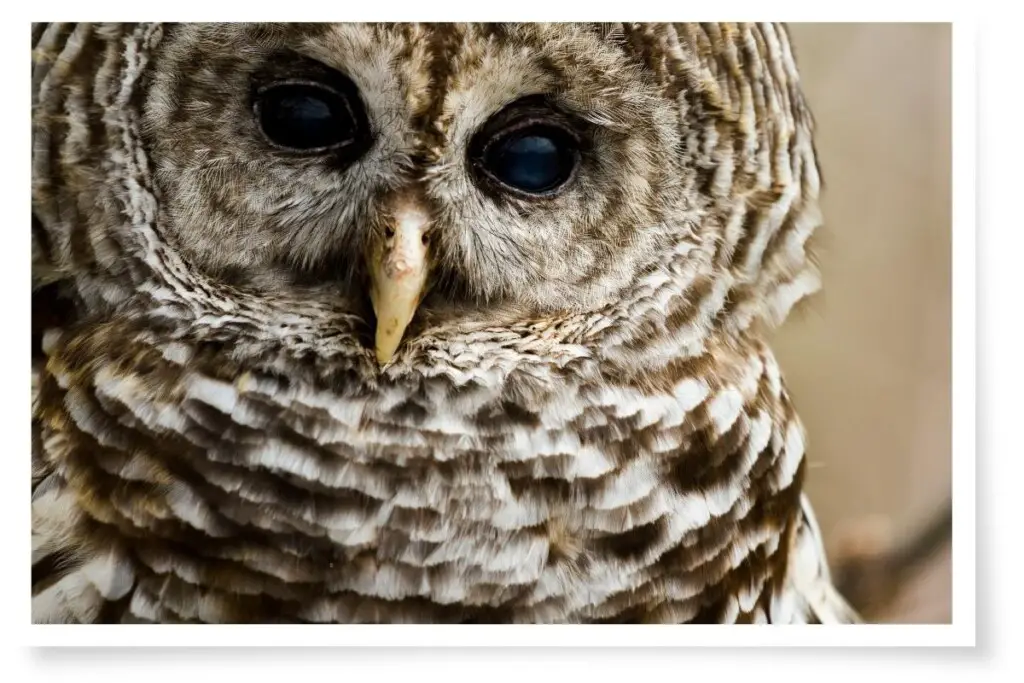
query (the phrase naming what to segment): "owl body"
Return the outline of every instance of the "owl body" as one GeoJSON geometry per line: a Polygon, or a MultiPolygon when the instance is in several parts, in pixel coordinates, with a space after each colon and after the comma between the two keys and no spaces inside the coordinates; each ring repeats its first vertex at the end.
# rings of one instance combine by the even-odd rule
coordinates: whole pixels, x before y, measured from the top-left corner
{"type": "Polygon", "coordinates": [[[805,436],[764,333],[819,284],[804,245],[820,221],[812,128],[783,26],[768,25],[43,25],[34,30],[33,292],[68,302],[72,312],[47,325],[33,377],[33,621],[369,623],[792,622],[856,620],[831,586],[813,514],[802,493],[805,436]]]}

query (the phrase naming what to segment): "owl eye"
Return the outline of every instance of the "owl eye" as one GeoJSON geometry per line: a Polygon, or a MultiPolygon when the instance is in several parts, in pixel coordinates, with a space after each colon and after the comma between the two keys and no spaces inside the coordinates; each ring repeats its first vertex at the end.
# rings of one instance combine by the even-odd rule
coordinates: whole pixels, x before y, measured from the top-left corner
{"type": "Polygon", "coordinates": [[[341,92],[320,84],[299,82],[275,84],[260,89],[255,93],[254,108],[258,123],[265,137],[274,145],[292,151],[311,153],[345,150],[356,155],[365,150],[366,134],[365,115],[355,92],[341,92]]]}
{"type": "Polygon", "coordinates": [[[479,181],[484,187],[515,195],[530,197],[552,197],[568,186],[581,162],[586,127],[574,117],[563,112],[543,95],[531,95],[512,103],[492,116],[472,138],[468,151],[468,160],[479,181]]]}
{"type": "Polygon", "coordinates": [[[535,195],[550,194],[566,183],[572,175],[577,162],[578,149],[573,138],[560,129],[541,126],[530,126],[500,137],[487,146],[483,158],[483,167],[487,173],[504,185],[522,192],[535,195]]]}

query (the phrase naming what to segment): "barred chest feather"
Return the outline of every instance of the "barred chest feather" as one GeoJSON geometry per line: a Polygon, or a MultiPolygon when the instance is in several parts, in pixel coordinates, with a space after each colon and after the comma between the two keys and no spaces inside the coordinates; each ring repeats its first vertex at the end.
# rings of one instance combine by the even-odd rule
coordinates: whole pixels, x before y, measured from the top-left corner
{"type": "Polygon", "coordinates": [[[703,355],[630,380],[608,378],[582,356],[557,372],[442,375],[368,385],[316,386],[274,371],[248,372],[228,362],[222,348],[153,342],[152,331],[108,324],[49,341],[50,358],[39,385],[33,546],[34,564],[60,567],[33,589],[36,621],[276,622],[778,622],[816,618],[799,592],[799,554],[811,548],[810,573],[821,571],[814,529],[804,517],[800,491],[804,458],[802,432],[769,349],[754,340],[711,348],[703,355]]]}

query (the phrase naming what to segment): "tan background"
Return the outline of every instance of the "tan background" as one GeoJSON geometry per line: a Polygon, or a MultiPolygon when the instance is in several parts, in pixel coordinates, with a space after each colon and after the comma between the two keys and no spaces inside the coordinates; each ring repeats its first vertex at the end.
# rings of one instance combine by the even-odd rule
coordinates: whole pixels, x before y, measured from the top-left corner
{"type": "MultiPolygon", "coordinates": [[[[947,24],[791,24],[790,31],[808,100],[819,125],[818,143],[825,186],[823,205],[827,227],[818,249],[826,287],[809,311],[791,320],[778,335],[776,349],[809,434],[809,490],[828,544],[834,547],[850,524],[877,514],[891,525],[894,534],[913,533],[949,496],[951,464],[950,413],[951,245],[951,27],[947,24]]],[[[948,603],[948,572],[931,599],[948,603]]],[[[949,605],[933,605],[940,615],[949,605]]]]}

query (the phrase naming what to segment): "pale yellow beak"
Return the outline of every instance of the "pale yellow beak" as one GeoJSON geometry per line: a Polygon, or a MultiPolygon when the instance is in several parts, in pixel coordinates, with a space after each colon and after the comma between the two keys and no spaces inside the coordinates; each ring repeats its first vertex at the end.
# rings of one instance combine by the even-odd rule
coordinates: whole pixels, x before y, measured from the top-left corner
{"type": "Polygon", "coordinates": [[[392,228],[371,251],[368,265],[371,281],[371,299],[377,319],[375,346],[377,362],[383,367],[392,359],[413,317],[425,291],[429,269],[427,240],[425,236],[429,223],[429,217],[420,205],[412,201],[402,201],[394,207],[392,228]]]}

